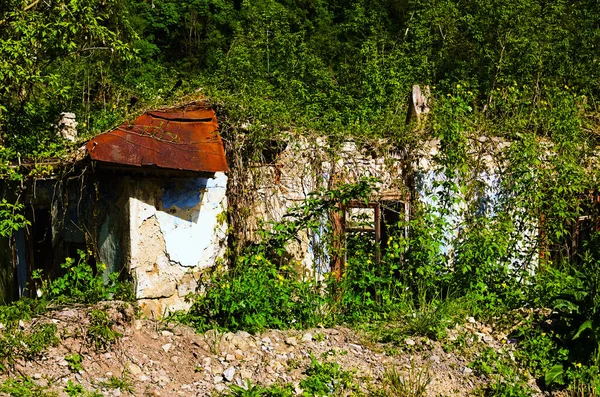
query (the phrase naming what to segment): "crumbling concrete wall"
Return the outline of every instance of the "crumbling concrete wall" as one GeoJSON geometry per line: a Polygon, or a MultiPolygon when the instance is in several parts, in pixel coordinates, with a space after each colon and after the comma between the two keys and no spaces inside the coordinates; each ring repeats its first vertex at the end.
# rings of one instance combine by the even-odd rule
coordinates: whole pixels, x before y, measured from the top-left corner
{"type": "Polygon", "coordinates": [[[226,190],[227,176],[223,173],[217,173],[211,177],[189,178],[145,178],[137,180],[129,179],[129,238],[130,250],[129,255],[130,271],[135,281],[135,295],[139,302],[145,315],[156,318],[161,317],[170,312],[187,309],[189,305],[185,300],[186,295],[197,290],[200,275],[204,269],[214,265],[224,256],[227,225],[225,213],[227,206],[226,190]]]}
{"type": "MultiPolygon", "coordinates": [[[[243,191],[254,195],[254,205],[244,219],[245,227],[257,229],[261,220],[266,222],[282,220],[287,211],[307,199],[310,194],[320,189],[334,188],[343,183],[354,183],[365,177],[376,177],[381,181],[378,185],[379,190],[373,199],[406,200],[409,192],[406,186],[403,165],[402,154],[385,142],[376,142],[362,143],[355,141],[347,141],[334,148],[324,137],[291,136],[283,143],[284,149],[275,156],[273,163],[249,164],[249,176],[243,182],[244,186],[243,191]]],[[[300,233],[288,248],[289,253],[297,264],[297,268],[307,277],[316,276],[328,270],[329,265],[319,248],[321,241],[328,227],[328,220],[325,216],[321,230],[315,233],[306,231],[300,233]]]]}

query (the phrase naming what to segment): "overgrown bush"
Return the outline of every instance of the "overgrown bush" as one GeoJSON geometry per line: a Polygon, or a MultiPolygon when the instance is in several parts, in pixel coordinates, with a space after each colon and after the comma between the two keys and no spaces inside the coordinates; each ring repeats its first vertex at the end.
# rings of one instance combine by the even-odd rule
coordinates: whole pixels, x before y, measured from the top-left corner
{"type": "Polygon", "coordinates": [[[94,269],[89,262],[89,254],[79,249],[77,259],[67,257],[61,267],[65,274],[52,280],[45,279],[43,274],[38,271],[33,273],[33,279],[39,281],[41,285],[39,290],[42,300],[53,301],[64,303],[85,303],[89,304],[111,299],[132,300],[132,284],[119,280],[119,273],[111,273],[106,281],[102,275],[101,271],[105,265],[100,264],[100,269],[94,269]]]}
{"type": "Polygon", "coordinates": [[[209,282],[205,293],[194,297],[192,309],[182,318],[203,332],[212,328],[220,328],[234,330],[243,329],[252,332],[258,332],[268,328],[304,328],[316,326],[324,318],[320,314],[324,300],[316,283],[302,281],[292,269],[286,266],[278,267],[260,253],[240,257],[236,268],[228,272],[216,272],[209,282]]]}

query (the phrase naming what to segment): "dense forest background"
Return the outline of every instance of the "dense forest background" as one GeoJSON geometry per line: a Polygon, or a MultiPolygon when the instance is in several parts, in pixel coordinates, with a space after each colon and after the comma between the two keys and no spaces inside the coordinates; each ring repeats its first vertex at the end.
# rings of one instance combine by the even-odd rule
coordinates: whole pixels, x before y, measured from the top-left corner
{"type": "Polygon", "coordinates": [[[128,115],[153,104],[163,105],[197,91],[243,111],[248,120],[261,119],[261,125],[300,126],[333,134],[395,135],[405,118],[408,93],[412,84],[430,84],[435,96],[442,97],[460,87],[468,91],[473,111],[493,120],[504,115],[495,108],[494,97],[510,86],[519,88],[521,105],[534,106],[557,88],[585,96],[583,101],[594,108],[599,92],[600,8],[595,0],[567,1],[513,0],[504,1],[456,0],[428,1],[397,0],[355,1],[191,0],[4,0],[0,7],[0,133],[9,159],[17,152],[37,156],[51,156],[62,149],[56,138],[55,124],[61,112],[75,112],[81,134],[95,134],[108,129],[128,115]]]}

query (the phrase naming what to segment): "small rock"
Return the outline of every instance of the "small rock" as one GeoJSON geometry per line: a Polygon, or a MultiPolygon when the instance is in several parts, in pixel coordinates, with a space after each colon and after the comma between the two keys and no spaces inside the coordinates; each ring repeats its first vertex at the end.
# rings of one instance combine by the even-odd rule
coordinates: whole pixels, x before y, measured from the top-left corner
{"type": "Polygon", "coordinates": [[[225,360],[229,362],[235,361],[236,357],[232,354],[227,354],[225,360]]]}
{"type": "Polygon", "coordinates": [[[58,364],[58,365],[63,366],[67,366],[69,365],[67,361],[65,360],[61,360],[58,364]]]}
{"type": "Polygon", "coordinates": [[[247,379],[251,379],[252,375],[252,373],[248,370],[244,369],[240,371],[240,377],[245,380],[247,379]]]}
{"type": "Polygon", "coordinates": [[[130,363],[128,366],[129,372],[131,375],[136,377],[142,374],[142,369],[137,365],[133,363],[130,363]]]}
{"type": "Polygon", "coordinates": [[[475,321],[474,317],[467,317],[467,321],[472,324],[476,323],[476,319],[475,321]]]}
{"type": "Polygon", "coordinates": [[[435,355],[432,355],[430,359],[437,364],[441,363],[440,362],[440,360],[439,356],[435,355]]]}
{"type": "Polygon", "coordinates": [[[140,375],[142,376],[138,376],[140,377],[138,378],[140,382],[146,382],[150,380],[150,378],[146,375],[140,375]]]}
{"type": "Polygon", "coordinates": [[[292,337],[289,337],[285,339],[285,343],[288,345],[293,346],[297,346],[297,342],[296,338],[292,337]]]}
{"type": "Polygon", "coordinates": [[[465,375],[469,375],[473,373],[473,370],[471,368],[465,367],[464,367],[462,372],[464,376],[465,375]]]}
{"type": "Polygon", "coordinates": [[[179,357],[177,356],[173,356],[172,358],[171,356],[171,361],[176,364],[180,363],[179,362],[179,357]]]}
{"type": "Polygon", "coordinates": [[[244,358],[244,354],[242,350],[240,349],[236,349],[234,353],[235,353],[235,358],[239,360],[243,359],[244,358]]]}
{"type": "Polygon", "coordinates": [[[268,337],[263,338],[261,341],[263,344],[271,344],[271,339],[268,337]]]}
{"type": "Polygon", "coordinates": [[[360,351],[362,351],[362,347],[360,345],[349,343],[348,346],[349,346],[355,350],[360,351]]]}
{"type": "Polygon", "coordinates": [[[223,393],[226,389],[227,391],[227,386],[222,383],[220,383],[215,385],[215,390],[220,393],[223,393]]]}
{"type": "Polygon", "coordinates": [[[169,351],[172,345],[171,343],[167,343],[167,344],[161,346],[164,351],[167,352],[169,351]]]}
{"type": "Polygon", "coordinates": [[[222,382],[223,381],[223,377],[221,376],[215,376],[213,379],[213,383],[218,384],[222,382]]]}
{"type": "Polygon", "coordinates": [[[25,324],[23,320],[19,320],[18,324],[21,329],[24,329],[25,328],[25,324]]]}
{"type": "Polygon", "coordinates": [[[115,397],[119,397],[121,396],[121,392],[120,388],[116,388],[118,389],[115,389],[112,393],[113,396],[115,397]]]}
{"type": "Polygon", "coordinates": [[[170,379],[169,377],[165,375],[160,375],[162,376],[159,376],[157,380],[158,380],[158,384],[162,386],[166,385],[166,384],[170,383],[170,379]]]}
{"type": "Polygon", "coordinates": [[[310,333],[306,333],[302,336],[301,341],[304,342],[311,342],[313,339],[313,335],[310,333]]]}
{"type": "Polygon", "coordinates": [[[405,341],[406,345],[410,346],[414,346],[416,343],[413,339],[409,338],[408,337],[405,341]]]}
{"type": "Polygon", "coordinates": [[[141,329],[143,324],[141,320],[135,320],[134,324],[134,328],[137,330],[140,330],[141,329]]]}
{"type": "Polygon", "coordinates": [[[42,377],[43,376],[39,373],[36,373],[33,375],[34,379],[41,379],[42,377]]]}
{"type": "Polygon", "coordinates": [[[226,380],[230,382],[232,381],[235,374],[235,369],[234,367],[230,367],[223,372],[223,376],[226,380]]]}
{"type": "Polygon", "coordinates": [[[167,330],[162,330],[161,332],[162,336],[166,337],[170,337],[174,335],[173,333],[167,330]]]}

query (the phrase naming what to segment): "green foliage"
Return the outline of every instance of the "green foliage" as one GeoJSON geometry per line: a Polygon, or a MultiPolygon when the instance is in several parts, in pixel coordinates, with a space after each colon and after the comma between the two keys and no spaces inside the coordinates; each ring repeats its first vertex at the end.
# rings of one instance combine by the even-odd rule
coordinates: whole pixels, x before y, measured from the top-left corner
{"type": "MultiPolygon", "coordinates": [[[[33,278],[41,282],[41,291],[44,296],[44,299],[61,302],[80,303],[86,303],[90,304],[111,299],[120,299],[131,300],[131,287],[128,287],[126,282],[119,281],[119,273],[114,273],[110,274],[107,282],[102,276],[102,273],[96,270],[88,263],[89,257],[89,253],[80,250],[78,251],[79,257],[77,260],[67,257],[61,267],[64,271],[64,275],[53,280],[45,280],[39,272],[34,273],[33,278]]],[[[102,263],[100,266],[105,267],[102,263]]]]}
{"type": "MultiPolygon", "coordinates": [[[[336,362],[320,362],[311,356],[311,363],[305,372],[305,378],[301,380],[299,386],[303,390],[302,396],[309,397],[316,396],[345,395],[350,392],[359,390],[353,382],[354,374],[343,370],[336,362]]],[[[245,388],[233,384],[226,396],[239,397],[290,397],[296,394],[291,384],[279,385],[272,385],[268,387],[257,385],[252,385],[248,380],[245,388]]]]}
{"type": "Polygon", "coordinates": [[[77,354],[73,354],[65,356],[65,361],[67,361],[68,365],[70,371],[73,372],[83,371],[83,366],[82,364],[83,358],[81,355],[77,354]]]}
{"type": "Polygon", "coordinates": [[[48,347],[57,345],[59,340],[56,334],[57,330],[56,324],[35,324],[29,329],[22,329],[18,322],[16,323],[9,323],[0,335],[0,368],[4,370],[13,366],[18,359],[31,360],[38,358],[48,347]]]}
{"type": "Polygon", "coordinates": [[[497,352],[492,348],[486,348],[476,360],[469,365],[472,368],[479,373],[487,376],[491,378],[491,383],[485,387],[485,396],[512,397],[524,397],[533,396],[533,391],[528,385],[522,374],[520,374],[517,367],[513,361],[502,352],[497,352]]]}
{"type": "Polygon", "coordinates": [[[250,245],[236,259],[234,268],[224,272],[217,270],[207,283],[205,293],[193,296],[193,306],[187,313],[178,315],[179,320],[192,324],[201,331],[216,328],[234,330],[243,329],[256,332],[269,328],[307,328],[329,321],[327,297],[322,294],[323,286],[320,282],[305,280],[294,270],[295,264],[288,262],[286,247],[299,231],[318,227],[323,216],[331,210],[336,210],[338,203],[345,203],[354,198],[364,198],[373,188],[373,181],[367,179],[355,184],[342,185],[337,189],[321,192],[310,197],[306,202],[290,211],[285,221],[274,223],[261,232],[262,240],[260,244],[250,245]]]}
{"type": "Polygon", "coordinates": [[[430,370],[427,366],[418,367],[412,359],[408,374],[404,376],[394,367],[387,369],[384,376],[385,391],[387,396],[412,397],[424,397],[427,389],[432,380],[432,376],[430,370]]]}
{"type": "Polygon", "coordinates": [[[347,371],[342,370],[338,364],[333,362],[318,362],[315,358],[311,357],[311,362],[310,366],[306,371],[306,378],[300,382],[300,386],[304,391],[303,396],[317,396],[340,395],[345,392],[351,391],[355,386],[352,381],[354,377],[352,373],[347,371]]]}
{"type": "Polygon", "coordinates": [[[115,65],[132,59],[133,51],[127,41],[135,37],[127,19],[127,9],[122,1],[107,1],[88,0],[73,2],[49,1],[45,2],[33,1],[29,2],[11,1],[0,9],[0,79],[3,83],[0,92],[0,128],[4,139],[15,149],[31,153],[42,151],[48,156],[55,154],[50,150],[40,150],[56,139],[51,127],[58,119],[59,112],[76,111],[84,131],[93,129],[89,125],[92,108],[101,107],[106,108],[106,101],[114,89],[110,77],[115,65]]]}
{"type": "Polygon", "coordinates": [[[85,393],[85,390],[81,384],[76,384],[74,383],[70,380],[68,380],[67,385],[64,389],[68,396],[73,397],[81,396],[81,395],[85,393]]]}
{"type": "Polygon", "coordinates": [[[126,372],[124,372],[121,377],[118,377],[113,375],[106,381],[102,383],[102,386],[109,389],[117,389],[121,390],[121,392],[133,394],[134,393],[134,389],[130,379],[128,377],[126,372]]]}
{"type": "Polygon", "coordinates": [[[93,391],[86,391],[84,387],[80,384],[74,383],[70,380],[68,380],[67,384],[64,389],[68,396],[73,397],[100,397],[104,396],[99,392],[93,391]]]}
{"type": "Polygon", "coordinates": [[[283,386],[273,385],[266,387],[259,385],[252,385],[248,379],[245,387],[234,385],[230,386],[230,390],[227,396],[236,397],[292,397],[294,394],[294,390],[290,384],[283,386]]]}
{"type": "Polygon", "coordinates": [[[0,203],[0,236],[5,237],[9,237],[16,231],[30,225],[30,223],[22,213],[24,209],[24,205],[20,203],[11,204],[4,199],[0,203]]]}
{"type": "Polygon", "coordinates": [[[0,392],[15,397],[54,397],[59,395],[53,392],[49,392],[47,387],[39,387],[34,381],[27,377],[14,377],[6,380],[0,384],[0,392]]]}
{"type": "Polygon", "coordinates": [[[193,305],[189,312],[181,319],[192,324],[202,332],[215,327],[232,330],[244,329],[254,333],[269,328],[300,328],[316,326],[320,318],[314,309],[322,299],[316,286],[297,280],[296,274],[290,269],[285,267],[278,269],[275,265],[260,254],[244,257],[245,262],[236,268],[236,274],[227,273],[214,275],[205,294],[194,297],[193,305]]]}
{"type": "Polygon", "coordinates": [[[96,350],[105,350],[122,337],[122,334],[113,329],[113,322],[106,311],[97,309],[90,312],[90,324],[88,328],[87,335],[89,342],[93,345],[96,350]]]}

